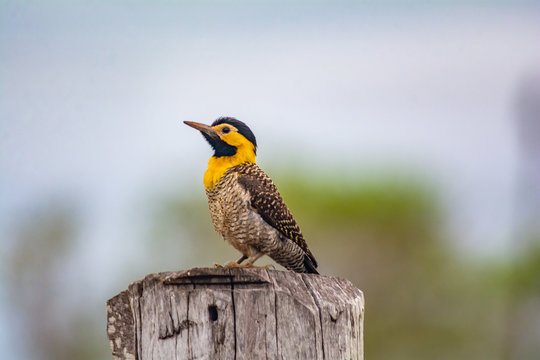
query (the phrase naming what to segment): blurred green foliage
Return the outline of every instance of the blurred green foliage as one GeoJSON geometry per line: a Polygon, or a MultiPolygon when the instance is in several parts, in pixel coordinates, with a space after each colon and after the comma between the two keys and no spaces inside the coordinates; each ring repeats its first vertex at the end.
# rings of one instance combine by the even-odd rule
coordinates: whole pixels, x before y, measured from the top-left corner
{"type": "MultiPolygon", "coordinates": [[[[537,241],[506,259],[483,259],[456,248],[446,233],[445,215],[437,198],[437,191],[419,179],[390,176],[363,178],[311,174],[307,176],[272,176],[300,225],[311,249],[319,261],[321,274],[348,278],[364,292],[366,301],[365,332],[366,358],[378,360],[407,359],[536,359],[540,352],[534,329],[540,324],[540,249],[537,241]]],[[[62,270],[68,267],[78,221],[71,209],[48,207],[30,215],[20,226],[18,242],[10,261],[10,288],[15,311],[22,315],[23,323],[34,340],[34,352],[42,359],[82,359],[101,358],[104,348],[104,312],[95,314],[93,308],[72,306],[67,312],[61,294],[62,270]]],[[[174,270],[196,266],[203,267],[236,259],[239,255],[214,232],[202,187],[180,193],[163,193],[150,200],[147,240],[147,263],[140,266],[154,271],[174,270]]],[[[263,258],[257,264],[272,263],[269,259],[263,258]]]]}
{"type": "Polygon", "coordinates": [[[299,216],[303,229],[322,265],[321,270],[330,274],[348,278],[364,291],[366,299],[365,340],[367,357],[378,359],[453,359],[457,358],[492,359],[497,357],[497,340],[501,336],[488,320],[501,304],[478,288],[483,280],[481,275],[474,272],[445,239],[443,215],[433,191],[420,181],[413,179],[396,179],[390,177],[379,179],[348,181],[340,180],[317,182],[307,185],[300,179],[285,181],[282,191],[290,205],[299,216]]]}
{"type": "MultiPolygon", "coordinates": [[[[274,176],[285,200],[301,226],[309,245],[319,262],[321,273],[348,278],[364,291],[366,299],[365,340],[367,357],[373,359],[500,359],[513,358],[518,349],[508,336],[507,326],[516,310],[508,314],[509,292],[516,290],[513,296],[529,299],[540,278],[540,261],[538,249],[531,249],[524,255],[511,262],[501,259],[495,262],[477,258],[455,248],[445,232],[445,215],[432,187],[417,179],[391,176],[373,177],[368,179],[351,177],[342,178],[311,174],[309,176],[274,176]]],[[[153,234],[157,238],[174,238],[174,234],[187,231],[186,240],[192,256],[188,261],[190,266],[208,266],[215,262],[224,262],[237,258],[238,254],[224,243],[213,230],[202,188],[187,195],[167,196],[160,211],[153,234]]],[[[522,323],[516,331],[527,331],[532,324],[522,323]]],[[[529,353],[536,354],[539,349],[531,344],[529,353]]]]}
{"type": "Polygon", "coordinates": [[[79,277],[81,281],[85,276],[79,276],[77,266],[71,262],[76,246],[75,238],[79,224],[77,206],[69,201],[48,201],[25,214],[14,230],[17,238],[16,246],[8,260],[7,287],[10,313],[18,320],[13,328],[20,327],[19,331],[24,334],[25,355],[33,359],[53,360],[74,359],[96,359],[104,356],[104,347],[100,342],[104,341],[102,315],[93,313],[83,299],[89,295],[72,288],[66,288],[67,279],[72,276],[79,277]]]}

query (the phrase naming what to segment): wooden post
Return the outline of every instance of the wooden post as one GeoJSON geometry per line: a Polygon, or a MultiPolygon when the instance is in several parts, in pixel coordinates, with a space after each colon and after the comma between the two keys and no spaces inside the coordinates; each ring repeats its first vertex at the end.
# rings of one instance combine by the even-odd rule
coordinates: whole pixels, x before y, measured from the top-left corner
{"type": "Polygon", "coordinates": [[[363,359],[363,323],[364,303],[363,294],[347,280],[325,276],[301,274],[285,271],[257,269],[229,269],[197,268],[191,270],[153,274],[131,284],[128,289],[107,301],[107,331],[114,359],[159,360],[178,359],[363,359]]]}

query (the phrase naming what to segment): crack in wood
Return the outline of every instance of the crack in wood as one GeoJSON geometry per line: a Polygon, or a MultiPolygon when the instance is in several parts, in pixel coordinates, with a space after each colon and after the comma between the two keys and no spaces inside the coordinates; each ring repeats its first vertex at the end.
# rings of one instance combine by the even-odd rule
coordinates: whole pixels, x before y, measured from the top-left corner
{"type": "Polygon", "coordinates": [[[175,356],[175,360],[178,360],[178,336],[175,336],[175,352],[174,350],[175,356]]]}
{"type": "Polygon", "coordinates": [[[172,279],[168,279],[164,280],[163,284],[167,286],[175,285],[178,286],[184,286],[203,285],[207,286],[218,285],[223,285],[227,286],[232,284],[239,285],[259,285],[257,284],[265,285],[269,285],[269,282],[264,280],[248,279],[238,279],[233,275],[228,275],[224,276],[220,276],[216,277],[210,276],[201,276],[180,278],[172,279]]]}
{"type": "Polygon", "coordinates": [[[174,330],[172,332],[168,332],[159,336],[159,339],[166,339],[175,336],[185,330],[196,325],[196,323],[188,319],[186,319],[179,323],[178,327],[173,328],[172,330],[174,330]]]}
{"type": "Polygon", "coordinates": [[[319,315],[319,321],[321,333],[321,340],[322,350],[323,360],[326,359],[325,352],[324,335],[323,330],[323,326],[322,313],[321,306],[312,288],[309,284],[304,277],[304,274],[301,274],[300,276],[307,289],[314,301],[317,306],[318,311],[319,315]]]}
{"type": "Polygon", "coordinates": [[[170,286],[180,286],[178,287],[187,286],[192,286],[196,285],[207,286],[222,286],[226,287],[232,284],[237,285],[269,285],[269,283],[262,281],[232,281],[225,283],[226,282],[221,283],[213,282],[205,282],[183,283],[175,283],[171,282],[163,285],[170,286]]]}
{"type": "MultiPolygon", "coordinates": [[[[279,340],[278,323],[278,298],[276,288],[274,283],[272,284],[274,295],[274,307],[275,327],[276,355],[280,356],[279,340]]],[[[268,274],[268,269],[267,272],[268,274]]]]}
{"type": "Polygon", "coordinates": [[[237,332],[236,325],[236,309],[234,295],[234,287],[233,278],[231,275],[231,284],[230,282],[231,290],[232,311],[233,313],[233,321],[234,341],[234,360],[236,360],[237,356],[237,332]]]}
{"type": "MultiPolygon", "coordinates": [[[[140,300],[143,292],[143,285],[141,284],[137,284],[136,291],[137,296],[136,300],[137,306],[137,311],[138,315],[135,320],[137,334],[142,331],[142,313],[140,300]]],[[[140,359],[140,354],[142,354],[142,340],[141,342],[138,336],[135,337],[136,341],[136,349],[138,350],[136,356],[136,360],[140,359]]],[[[135,302],[134,300],[131,300],[130,303],[132,307],[135,302]]]]}
{"type": "MultiPolygon", "coordinates": [[[[192,327],[187,327],[187,344],[190,354],[190,359],[193,359],[193,350],[191,345],[190,332],[190,328],[192,327]]],[[[186,318],[189,322],[189,318],[190,298],[190,292],[188,292],[187,295],[187,303],[186,318]]]]}

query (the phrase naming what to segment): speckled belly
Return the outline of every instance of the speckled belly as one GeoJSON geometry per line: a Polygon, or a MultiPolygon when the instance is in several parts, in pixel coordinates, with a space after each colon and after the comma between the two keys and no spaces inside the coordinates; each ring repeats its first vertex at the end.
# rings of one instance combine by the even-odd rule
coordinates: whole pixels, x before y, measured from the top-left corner
{"type": "Polygon", "coordinates": [[[207,191],[208,201],[213,223],[216,231],[230,244],[246,256],[252,256],[260,252],[268,253],[269,247],[276,247],[275,242],[279,240],[279,235],[277,231],[266,223],[250,206],[250,196],[242,186],[235,181],[236,173],[225,175],[215,187],[207,191]]]}
{"type": "Polygon", "coordinates": [[[206,190],[210,210],[215,230],[229,243],[244,255],[250,257],[260,253],[266,254],[284,267],[297,271],[302,271],[304,253],[294,242],[286,238],[277,230],[268,224],[251,206],[250,194],[237,182],[237,174],[232,172],[225,174],[221,180],[211,189],[206,190]]]}

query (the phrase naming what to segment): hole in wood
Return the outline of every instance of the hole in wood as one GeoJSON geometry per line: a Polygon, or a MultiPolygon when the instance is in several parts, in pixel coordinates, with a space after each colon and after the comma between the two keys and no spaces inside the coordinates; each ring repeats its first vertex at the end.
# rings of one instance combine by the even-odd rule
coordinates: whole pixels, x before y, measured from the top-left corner
{"type": "Polygon", "coordinates": [[[215,305],[209,305],[208,308],[209,316],[211,321],[213,321],[213,322],[218,320],[218,313],[217,306],[215,305]]]}

